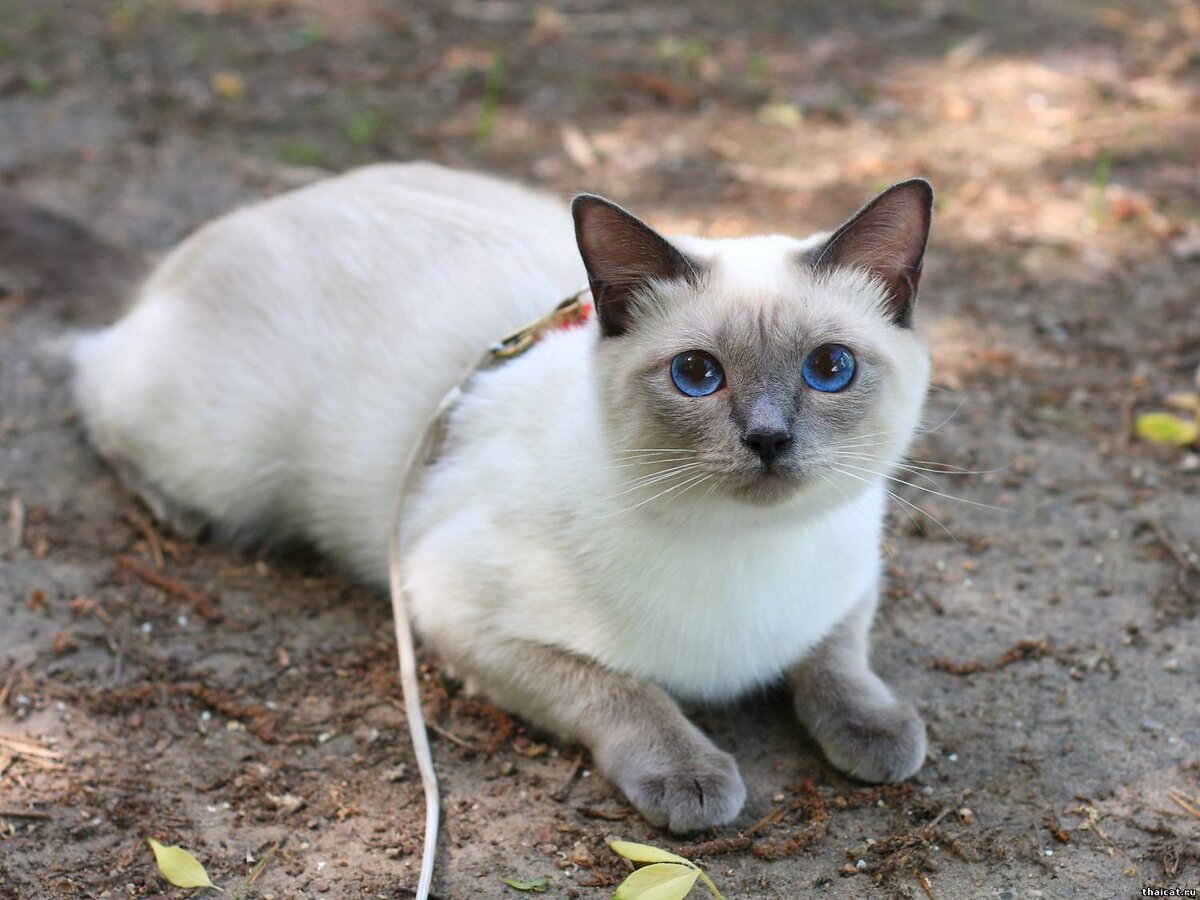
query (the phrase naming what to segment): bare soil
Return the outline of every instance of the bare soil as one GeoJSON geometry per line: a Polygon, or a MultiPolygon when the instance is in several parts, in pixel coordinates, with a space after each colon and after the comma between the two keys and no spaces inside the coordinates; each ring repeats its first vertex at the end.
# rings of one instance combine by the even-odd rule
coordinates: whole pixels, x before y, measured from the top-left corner
{"type": "MultiPolygon", "coordinates": [[[[875,629],[877,667],[920,706],[931,731],[929,762],[909,785],[869,789],[829,769],[775,692],[697,717],[739,759],[750,791],[737,823],[683,843],[640,822],[582,754],[465,695],[427,659],[424,688],[446,808],[436,893],[443,898],[519,896],[499,879],[550,876],[549,897],[608,897],[627,868],[604,845],[614,835],[692,853],[729,897],[1140,897],[1144,886],[1200,888],[1200,463],[1195,450],[1154,447],[1131,435],[1134,416],[1196,386],[1200,354],[1200,12],[1186,0],[986,4],[962,0],[620,6],[603,0],[541,6],[501,0],[385,4],[371,0],[0,0],[0,174],[9,187],[150,258],[227,208],[372,159],[426,158],[510,174],[558,192],[602,191],[666,228],[718,235],[830,228],[885,183],[922,173],[940,193],[918,317],[934,348],[936,389],[914,459],[971,471],[899,487],[889,548],[890,587],[875,629]]],[[[0,263],[0,898],[178,895],[156,872],[145,837],[187,846],[231,897],[411,897],[424,817],[399,698],[387,604],[308,555],[186,544],[157,529],[81,439],[55,337],[115,310],[98,296],[67,304],[52,285],[24,280],[19,259],[0,263]]]]}

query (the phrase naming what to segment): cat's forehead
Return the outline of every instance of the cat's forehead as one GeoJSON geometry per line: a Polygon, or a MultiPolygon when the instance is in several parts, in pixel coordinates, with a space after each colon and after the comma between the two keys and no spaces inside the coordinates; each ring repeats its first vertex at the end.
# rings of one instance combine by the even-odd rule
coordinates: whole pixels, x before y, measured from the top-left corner
{"type": "Polygon", "coordinates": [[[808,255],[822,242],[825,235],[816,235],[804,241],[781,235],[767,235],[730,239],[709,239],[690,237],[673,238],[674,242],[686,252],[706,261],[711,288],[764,294],[794,285],[808,255]]]}
{"type": "Polygon", "coordinates": [[[692,326],[734,335],[751,328],[756,340],[778,339],[787,342],[815,333],[857,333],[862,335],[888,329],[882,290],[864,270],[813,270],[814,258],[829,236],[818,234],[804,240],[777,235],[721,240],[694,238],[674,238],[680,248],[706,264],[702,288],[685,303],[675,306],[676,314],[682,313],[692,326]]]}

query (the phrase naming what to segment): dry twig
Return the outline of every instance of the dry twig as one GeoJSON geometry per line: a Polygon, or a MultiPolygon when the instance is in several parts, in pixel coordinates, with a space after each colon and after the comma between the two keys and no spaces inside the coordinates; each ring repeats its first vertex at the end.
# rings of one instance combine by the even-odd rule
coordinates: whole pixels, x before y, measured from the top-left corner
{"type": "Polygon", "coordinates": [[[52,818],[50,814],[42,811],[26,810],[0,809],[0,819],[7,818],[15,818],[35,820],[49,820],[52,818]]]}
{"type": "Polygon", "coordinates": [[[163,542],[150,521],[135,511],[129,511],[125,513],[125,520],[142,535],[146,542],[154,561],[155,568],[161,572],[165,567],[165,562],[163,550],[163,542]]]}
{"type": "Polygon", "coordinates": [[[186,601],[192,605],[198,615],[211,622],[220,622],[224,616],[210,599],[201,592],[189,587],[177,579],[157,571],[133,557],[122,554],[117,557],[118,565],[148,584],[186,601]]]}

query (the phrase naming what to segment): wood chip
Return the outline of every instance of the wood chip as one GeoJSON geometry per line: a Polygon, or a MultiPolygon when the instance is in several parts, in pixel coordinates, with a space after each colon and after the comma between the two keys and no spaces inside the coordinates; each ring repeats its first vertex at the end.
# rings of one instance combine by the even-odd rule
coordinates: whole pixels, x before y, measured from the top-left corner
{"type": "Polygon", "coordinates": [[[24,503],[19,496],[13,495],[10,499],[8,509],[8,535],[5,547],[5,552],[10,553],[15,552],[23,546],[26,515],[24,503]]]}
{"type": "Polygon", "coordinates": [[[924,893],[932,900],[937,900],[933,892],[932,885],[927,877],[920,870],[914,869],[914,874],[924,893]]]}
{"type": "Polygon", "coordinates": [[[60,761],[63,757],[62,753],[43,746],[29,739],[14,735],[0,734],[0,744],[16,755],[44,759],[52,761],[60,761]]]}
{"type": "Polygon", "coordinates": [[[1200,819],[1200,799],[1191,796],[1179,789],[1172,788],[1170,792],[1170,799],[1195,818],[1200,819]]]}
{"type": "Polygon", "coordinates": [[[20,672],[20,669],[14,669],[9,675],[4,684],[0,689],[0,708],[4,707],[20,672]]]}
{"type": "Polygon", "coordinates": [[[561,128],[561,140],[564,151],[570,160],[583,171],[591,171],[597,166],[598,160],[595,152],[589,140],[577,126],[568,125],[561,128]]]}

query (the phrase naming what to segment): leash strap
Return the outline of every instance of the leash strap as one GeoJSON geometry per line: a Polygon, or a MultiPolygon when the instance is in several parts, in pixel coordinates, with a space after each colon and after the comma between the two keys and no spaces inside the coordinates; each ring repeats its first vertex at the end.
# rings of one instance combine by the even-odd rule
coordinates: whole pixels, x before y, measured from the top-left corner
{"type": "Polygon", "coordinates": [[[402,473],[389,542],[389,582],[400,677],[406,718],[423,786],[426,816],[424,843],[418,884],[415,894],[416,900],[428,900],[432,884],[440,817],[439,790],[420,697],[414,640],[408,616],[401,561],[406,549],[401,528],[406,500],[413,490],[423,469],[437,459],[445,438],[449,417],[474,375],[522,355],[548,332],[581,324],[587,320],[592,308],[583,298],[589,292],[586,288],[560,302],[553,310],[503,337],[489,348],[458,380],[442,398],[428,421],[420,439],[409,451],[402,473]]]}

